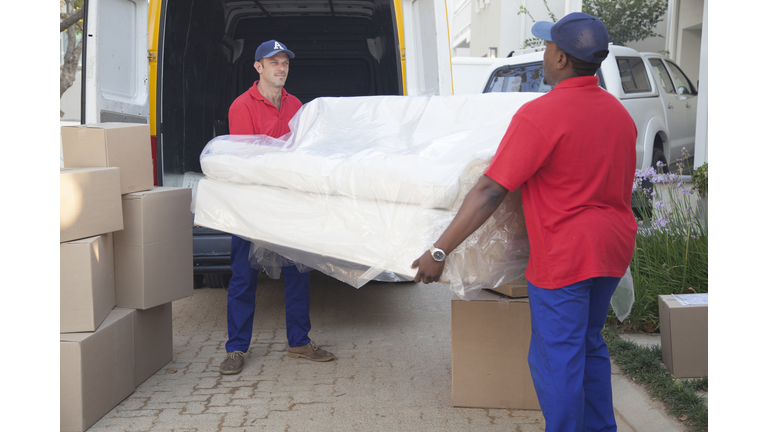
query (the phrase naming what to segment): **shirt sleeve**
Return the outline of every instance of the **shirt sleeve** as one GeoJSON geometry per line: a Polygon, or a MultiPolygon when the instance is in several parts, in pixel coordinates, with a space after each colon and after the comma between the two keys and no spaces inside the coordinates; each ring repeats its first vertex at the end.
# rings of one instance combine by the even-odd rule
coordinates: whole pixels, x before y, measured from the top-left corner
{"type": "Polygon", "coordinates": [[[539,125],[519,110],[512,120],[485,174],[492,179],[511,191],[515,190],[536,173],[539,169],[547,163],[556,143],[552,137],[544,133],[539,125]]]}
{"type": "Polygon", "coordinates": [[[229,134],[236,135],[255,135],[253,120],[247,105],[239,100],[236,100],[231,106],[228,114],[229,128],[229,134]]]}

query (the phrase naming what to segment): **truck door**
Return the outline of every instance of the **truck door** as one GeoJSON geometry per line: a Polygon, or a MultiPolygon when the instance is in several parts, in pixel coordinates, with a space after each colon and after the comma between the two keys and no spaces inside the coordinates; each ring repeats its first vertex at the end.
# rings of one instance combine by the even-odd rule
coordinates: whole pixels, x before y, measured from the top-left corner
{"type": "Polygon", "coordinates": [[[690,121],[691,106],[695,108],[696,102],[688,99],[695,96],[690,94],[690,89],[681,89],[678,93],[678,84],[672,77],[669,70],[660,57],[648,59],[659,87],[659,93],[664,105],[670,137],[668,163],[672,163],[682,155],[682,148],[685,147],[692,151],[695,139],[695,116],[693,122],[690,121]]]}
{"type": "Polygon", "coordinates": [[[406,73],[406,95],[453,95],[451,69],[450,45],[448,32],[446,3],[442,0],[402,0],[405,49],[406,73]]]}
{"type": "Polygon", "coordinates": [[[148,123],[149,113],[147,44],[148,26],[148,0],[86,0],[86,36],[84,40],[83,61],[85,65],[82,102],[85,123],[115,122],[148,123]]]}

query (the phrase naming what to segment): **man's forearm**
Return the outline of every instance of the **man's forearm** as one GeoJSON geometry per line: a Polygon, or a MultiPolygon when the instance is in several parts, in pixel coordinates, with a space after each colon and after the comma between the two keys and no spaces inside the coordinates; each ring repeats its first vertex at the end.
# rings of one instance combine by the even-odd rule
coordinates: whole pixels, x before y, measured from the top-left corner
{"type": "MultiPolygon", "coordinates": [[[[484,223],[500,205],[506,195],[508,190],[495,181],[484,175],[470,191],[466,197],[456,216],[447,229],[435,243],[436,247],[441,249],[447,253],[451,252],[484,223]]],[[[424,254],[413,262],[412,268],[418,268],[414,281],[427,283],[438,282],[444,267],[444,262],[436,262],[428,249],[424,254]]]]}
{"type": "Polygon", "coordinates": [[[435,246],[449,253],[457,247],[470,235],[486,222],[499,206],[507,194],[508,190],[495,181],[484,175],[479,179],[477,184],[468,193],[456,216],[447,229],[435,243],[435,246]]]}

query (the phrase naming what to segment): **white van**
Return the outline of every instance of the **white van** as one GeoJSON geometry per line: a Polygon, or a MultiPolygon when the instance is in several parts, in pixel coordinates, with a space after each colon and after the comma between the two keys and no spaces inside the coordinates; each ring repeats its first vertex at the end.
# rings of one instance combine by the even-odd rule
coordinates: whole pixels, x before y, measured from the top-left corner
{"type": "MultiPolygon", "coordinates": [[[[157,185],[182,187],[201,172],[199,156],[206,143],[216,136],[228,133],[228,108],[234,99],[249,88],[258,77],[253,67],[253,53],[260,43],[272,39],[282,42],[296,54],[285,89],[304,103],[321,96],[409,95],[452,95],[451,69],[446,4],[441,0],[129,0],[85,0],[86,14],[81,119],[82,123],[119,122],[150,123],[157,185]]],[[[229,273],[229,234],[194,227],[194,253],[196,282],[208,275],[208,286],[226,284],[218,275],[229,273]]]]}

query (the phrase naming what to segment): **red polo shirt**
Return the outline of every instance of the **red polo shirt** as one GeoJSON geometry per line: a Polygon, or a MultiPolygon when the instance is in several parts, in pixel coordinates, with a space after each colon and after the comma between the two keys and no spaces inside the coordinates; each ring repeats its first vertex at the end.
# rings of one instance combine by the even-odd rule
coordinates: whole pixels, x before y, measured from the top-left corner
{"type": "Polygon", "coordinates": [[[511,191],[520,187],[531,250],[525,277],[540,288],[558,288],[594,277],[620,277],[624,275],[632,257],[637,228],[630,202],[636,159],[635,146],[637,131],[631,116],[616,98],[598,86],[598,77],[577,77],[562,81],[547,94],[524,105],[515,114],[490,165],[485,174],[511,191]]]}
{"type": "Polygon", "coordinates": [[[257,80],[250,89],[239,96],[231,105],[229,111],[229,133],[235,135],[266,135],[277,138],[291,131],[288,124],[302,104],[299,100],[282,89],[281,106],[280,111],[261,94],[257,87],[257,80]]]}

